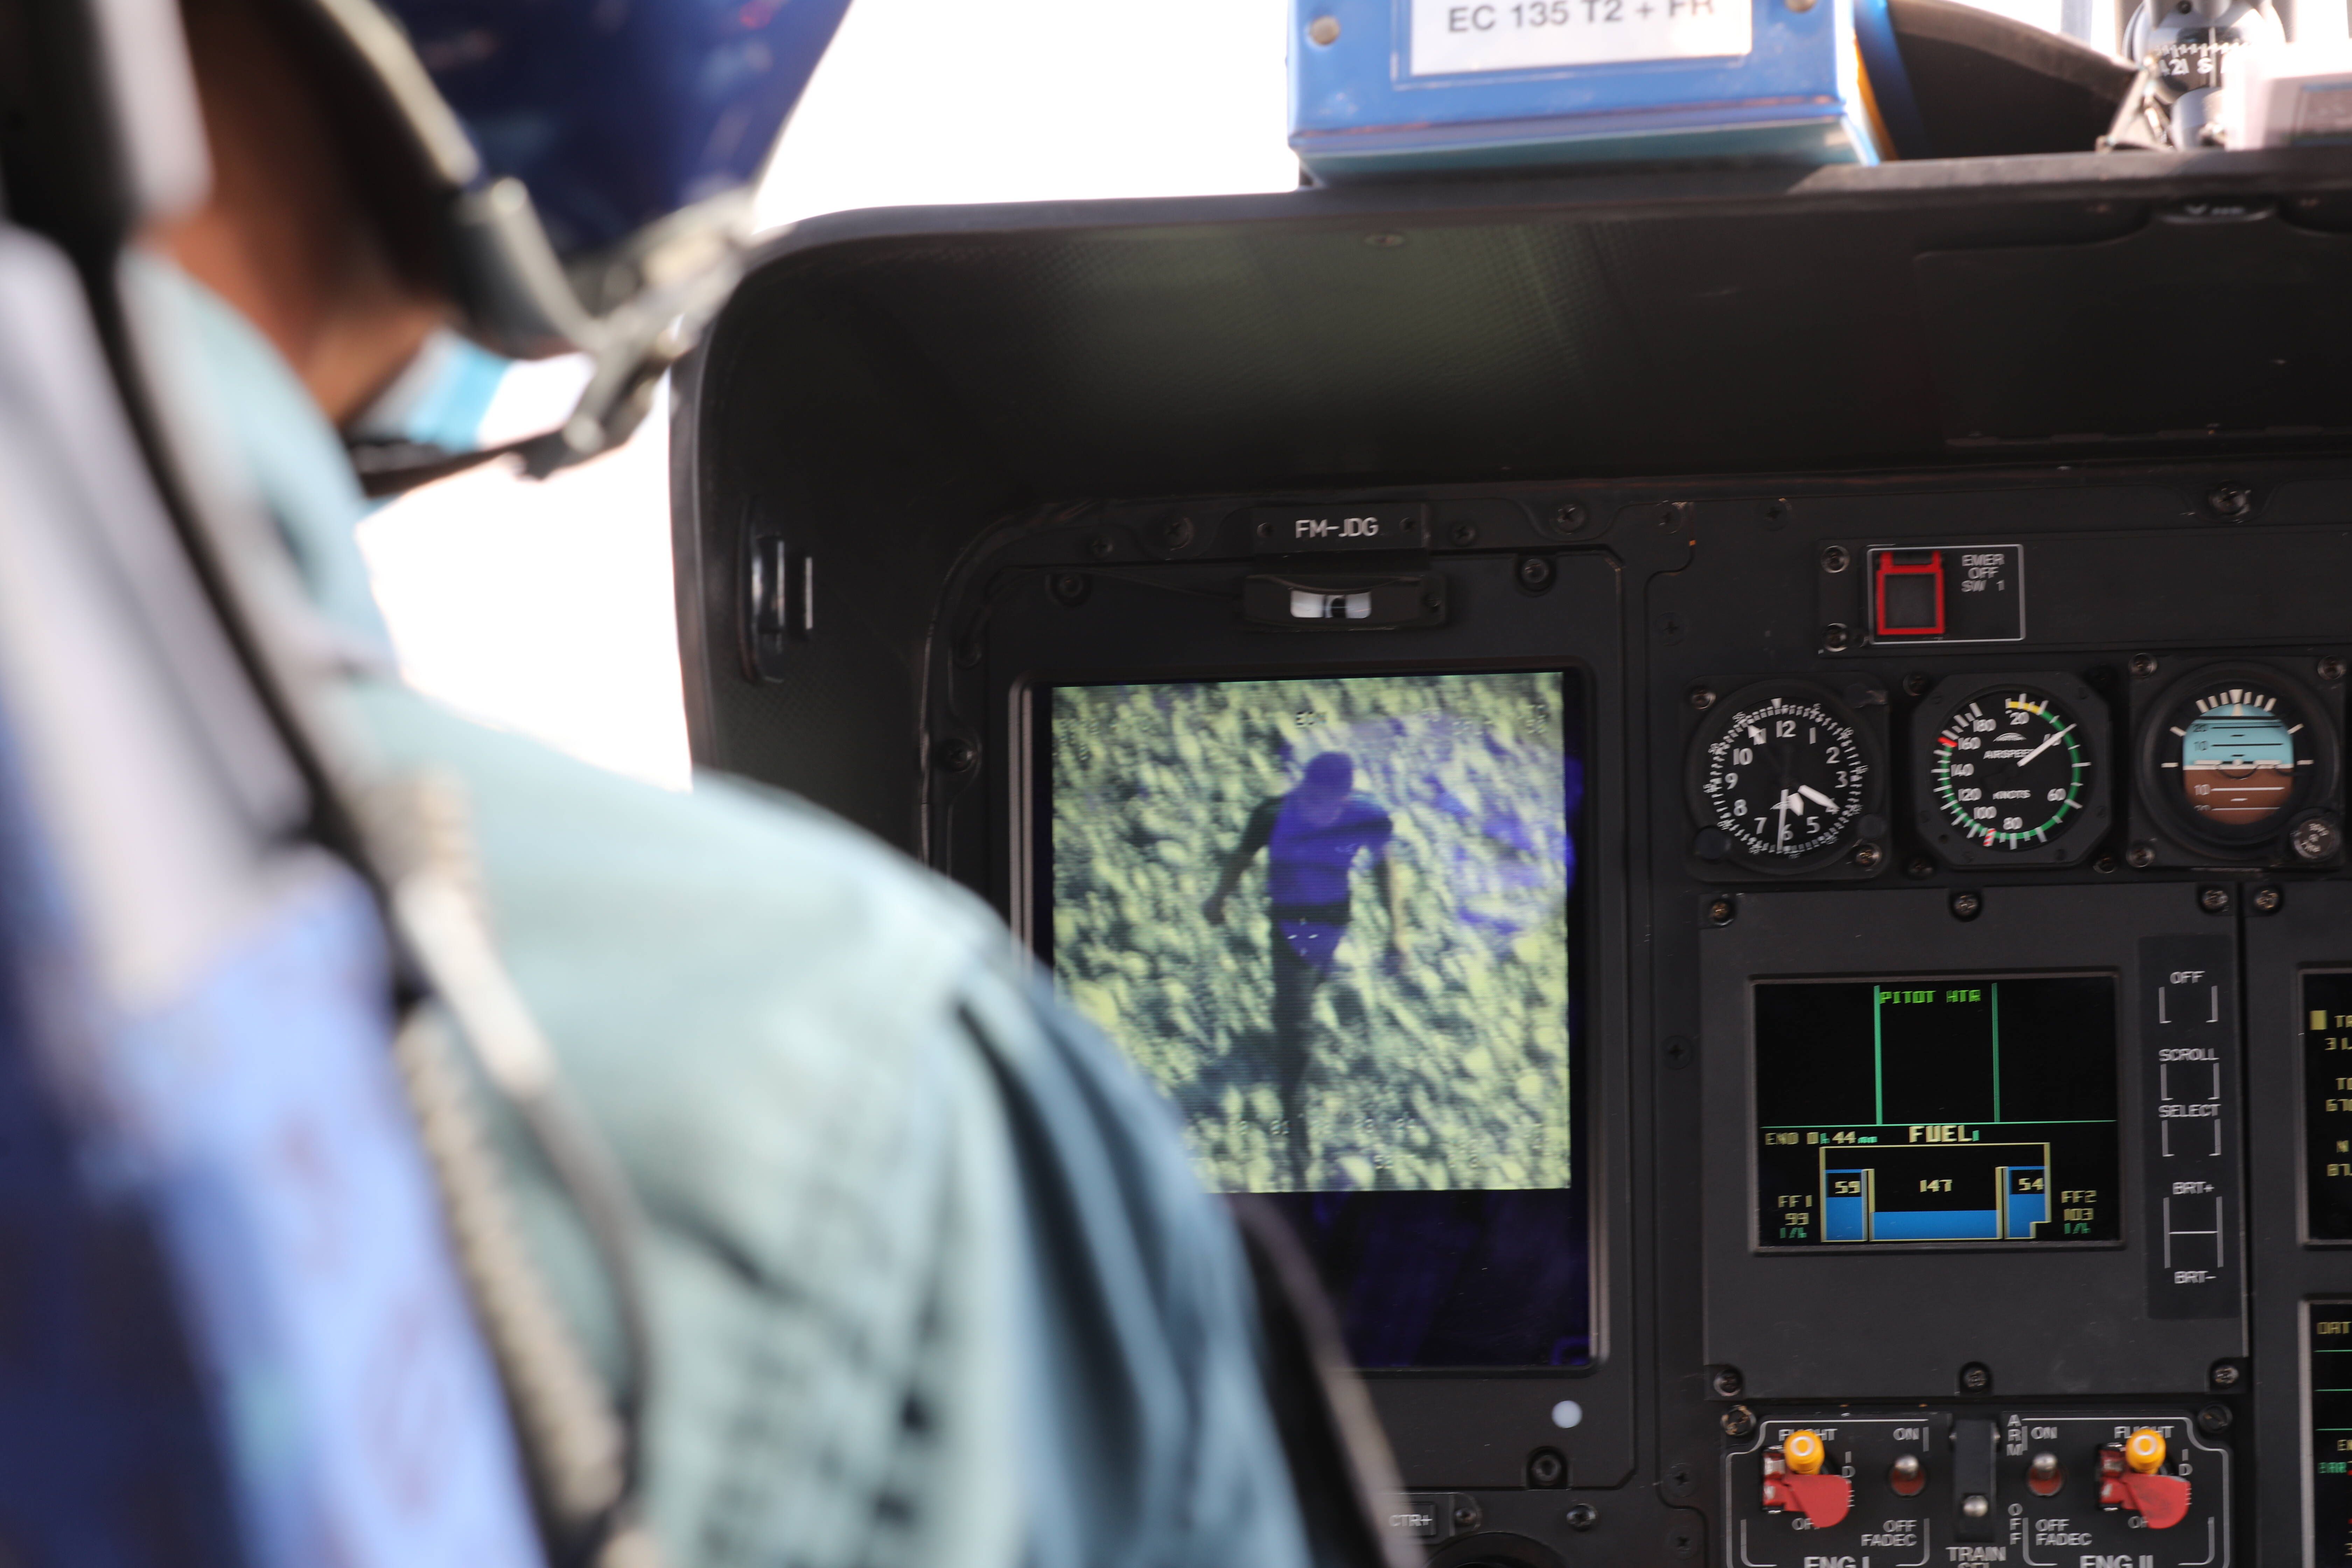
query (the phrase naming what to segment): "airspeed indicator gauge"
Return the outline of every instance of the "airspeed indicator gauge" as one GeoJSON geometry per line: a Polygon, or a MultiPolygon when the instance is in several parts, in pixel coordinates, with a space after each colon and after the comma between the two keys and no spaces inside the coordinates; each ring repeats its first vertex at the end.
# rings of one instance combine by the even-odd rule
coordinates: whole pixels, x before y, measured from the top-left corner
{"type": "Polygon", "coordinates": [[[1953,865],[2061,865],[2075,863],[2102,839],[2109,825],[2107,763],[2109,715],[2103,702],[2077,679],[2063,674],[1951,677],[1931,690],[1912,717],[1914,788],[1916,825],[1943,859],[1953,865]]]}
{"type": "Polygon", "coordinates": [[[1769,874],[1797,874],[1841,860],[1859,838],[1862,818],[1878,810],[1884,772],[1876,738],[1844,703],[1811,681],[1778,680],[1749,687],[1719,703],[1695,735],[1685,780],[1689,804],[1704,835],[1719,835],[1724,858],[1769,874]]]}

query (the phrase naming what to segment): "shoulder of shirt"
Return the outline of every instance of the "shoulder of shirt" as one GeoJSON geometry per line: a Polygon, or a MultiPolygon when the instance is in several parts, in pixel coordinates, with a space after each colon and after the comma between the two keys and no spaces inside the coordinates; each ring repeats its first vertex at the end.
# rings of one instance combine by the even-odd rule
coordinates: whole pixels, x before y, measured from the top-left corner
{"type": "Polygon", "coordinates": [[[794,795],[731,776],[698,772],[691,792],[667,790],[569,758],[529,739],[478,724],[403,689],[371,683],[354,693],[376,746],[396,768],[445,768],[467,785],[489,879],[551,899],[657,898],[688,927],[664,933],[674,945],[772,930],[788,932],[795,952],[777,953],[776,970],[808,973],[855,948],[856,967],[877,959],[935,975],[1005,966],[1013,958],[1012,938],[985,902],[863,829],[794,795]]]}

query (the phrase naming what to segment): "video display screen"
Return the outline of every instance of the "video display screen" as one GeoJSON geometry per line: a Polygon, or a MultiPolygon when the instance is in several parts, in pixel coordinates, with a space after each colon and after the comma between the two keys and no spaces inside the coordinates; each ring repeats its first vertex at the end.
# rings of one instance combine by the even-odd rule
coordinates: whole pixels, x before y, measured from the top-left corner
{"type": "Polygon", "coordinates": [[[1177,1106],[1203,1179],[1213,1189],[1266,1193],[1441,1192],[1561,1188],[1572,1184],[1570,921],[1581,771],[1563,675],[1558,671],[1068,686],[1049,692],[1052,969],[1069,998],[1109,1034],[1177,1106]]]}
{"type": "Polygon", "coordinates": [[[1757,1113],[1758,1245],[1767,1247],[1936,1243],[2008,1245],[2118,1240],[2121,1213],[2116,986],[2110,975],[1762,982],[1754,986],[1754,1079],[1757,1113]]]}

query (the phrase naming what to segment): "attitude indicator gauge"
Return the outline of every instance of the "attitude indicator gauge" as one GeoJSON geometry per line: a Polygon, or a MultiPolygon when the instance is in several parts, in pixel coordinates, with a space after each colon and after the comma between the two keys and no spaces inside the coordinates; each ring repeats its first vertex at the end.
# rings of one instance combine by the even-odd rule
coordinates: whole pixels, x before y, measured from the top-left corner
{"type": "Polygon", "coordinates": [[[1699,852],[1704,858],[1727,860],[1770,874],[1796,874],[1842,860],[1858,845],[1864,818],[1880,809],[1882,766],[1877,739],[1843,702],[1814,683],[1787,679],[1752,686],[1718,703],[1695,736],[1685,781],[1691,811],[1702,826],[1699,852]]]}
{"type": "Polygon", "coordinates": [[[2275,670],[2257,666],[2216,666],[2197,671],[2165,694],[2147,713],[2141,735],[2141,786],[2147,804],[2177,835],[2200,847],[2252,858],[2325,859],[2337,848],[2337,835],[2332,816],[2318,840],[2310,840],[2306,825],[2315,810],[2334,808],[2337,744],[2335,726],[2319,702],[2275,670]]]}
{"type": "Polygon", "coordinates": [[[1958,865],[2060,865],[2076,862],[2102,839],[2111,821],[2106,798],[2108,711],[2080,679],[2062,674],[1951,677],[1927,694],[1912,719],[1915,816],[1917,828],[1948,863],[1958,865]]]}

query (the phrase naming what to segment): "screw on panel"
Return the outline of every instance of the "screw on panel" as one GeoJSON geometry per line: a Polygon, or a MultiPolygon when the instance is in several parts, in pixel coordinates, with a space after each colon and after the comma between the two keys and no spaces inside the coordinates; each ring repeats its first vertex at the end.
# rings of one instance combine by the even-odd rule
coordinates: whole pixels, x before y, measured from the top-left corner
{"type": "Polygon", "coordinates": [[[957,773],[968,771],[977,762],[978,752],[976,746],[969,741],[961,738],[950,738],[941,742],[935,752],[936,764],[943,771],[957,773]]]}
{"type": "Polygon", "coordinates": [[[2332,682],[2341,680],[2346,674],[2346,662],[2340,658],[2330,656],[2316,660],[2315,672],[2320,680],[2332,682]]]}
{"type": "Polygon", "coordinates": [[[2228,912],[2231,906],[2231,896],[2228,888],[2218,886],[2209,886],[2200,889],[2198,895],[2198,906],[2206,913],[2218,914],[2228,912]]]}
{"type": "Polygon", "coordinates": [[[2132,845],[2126,856],[2126,862],[2135,869],[2145,869],[2153,866],[2156,859],[2156,852],[2152,845],[2145,843],[2132,845]]]}
{"type": "Polygon", "coordinates": [[[1852,637],[1848,627],[1841,624],[1832,624],[1825,627],[1822,636],[1822,645],[1829,652],[1844,652],[1851,645],[1852,637]]]}
{"type": "Polygon", "coordinates": [[[1542,593],[1551,586],[1555,571],[1549,560],[1538,556],[1527,556],[1518,562],[1516,571],[1517,580],[1521,588],[1530,593],[1542,593]]]}
{"type": "Polygon", "coordinates": [[[1850,563],[1849,552],[1843,547],[1832,545],[1824,550],[1820,558],[1822,569],[1826,573],[1833,574],[1844,572],[1850,563]]]}
{"type": "Polygon", "coordinates": [[[2263,886],[2253,890],[2249,900],[2251,909],[2257,914],[2267,915],[2276,913],[2284,904],[2283,890],[2274,886],[2263,886]]]}
{"type": "Polygon", "coordinates": [[[1737,904],[1731,898],[1726,896],[1714,899],[1706,905],[1706,915],[1710,923],[1719,927],[1729,925],[1737,917],[1737,904]]]}
{"type": "Polygon", "coordinates": [[[1117,545],[1113,537],[1108,534],[1096,534],[1088,540],[1087,548],[1090,554],[1097,560],[1108,560],[1116,552],[1117,545]]]}
{"type": "Polygon", "coordinates": [[[1990,1392],[1992,1386],[1992,1376],[1990,1370],[1984,1363],[1972,1362],[1963,1366],[1958,1376],[1958,1389],[1965,1394],[1981,1394],[1990,1392]]]}
{"type": "Polygon", "coordinates": [[[1857,846],[1851,858],[1852,863],[1859,868],[1867,869],[1875,868],[1885,857],[1880,845],[1864,843],[1857,846]]]}
{"type": "Polygon", "coordinates": [[[2234,1387],[2242,1380],[2243,1371],[2239,1363],[2231,1360],[2221,1360],[2213,1363],[2210,1372],[2210,1381],[2212,1386],[2218,1389],[2226,1389],[2234,1387]]]}
{"type": "Polygon", "coordinates": [[[1736,1406],[1725,1413],[1721,1418],[1722,1430],[1731,1437],[1743,1437],[1752,1433],[1756,1426],[1756,1416],[1747,1406],[1736,1406]]]}
{"type": "Polygon", "coordinates": [[[2216,514],[2228,519],[2241,519],[2248,515],[2252,509],[2252,491],[2243,486],[2219,486],[2208,494],[2208,502],[2216,514]]]}
{"type": "Polygon", "coordinates": [[[1598,1510],[1589,1504],[1580,1503],[1568,1508],[1565,1514],[1565,1521],[1570,1529],[1577,1531],[1589,1531],[1597,1524],[1599,1517],[1598,1510]]]}
{"type": "Polygon", "coordinates": [[[2308,862],[2328,858],[2341,849],[2342,832],[2334,822],[2326,816],[2313,816],[2296,824],[2290,833],[2290,843],[2297,857],[2308,862]]]}
{"type": "Polygon", "coordinates": [[[1055,598],[1064,605],[1073,607],[1082,603],[1088,596],[1090,583],[1086,574],[1078,573],[1060,573],[1049,578],[1049,590],[1055,598]]]}
{"type": "Polygon", "coordinates": [[[2137,653],[2130,657],[2128,667],[2132,675],[2137,678],[2147,678],[2154,675],[2158,668],[2158,662],[2153,654],[2137,653]]]}
{"type": "Polygon", "coordinates": [[[1717,700],[1717,694],[1710,688],[1702,684],[1692,687],[1686,695],[1689,705],[1696,710],[1703,712],[1710,709],[1717,700]]]}
{"type": "Polygon", "coordinates": [[[1783,525],[1794,512],[1792,503],[1785,498],[1778,498],[1763,502],[1760,510],[1767,528],[1777,529],[1783,525]]]}
{"type": "Polygon", "coordinates": [[[1672,1557],[1686,1559],[1696,1556],[1699,1551],[1700,1540],[1697,1530],[1690,1524],[1679,1522],[1669,1527],[1664,1538],[1666,1547],[1672,1557]]]}
{"type": "Polygon", "coordinates": [[[2092,869],[2096,873],[2102,875],[2112,875],[2118,868],[2119,862],[2116,857],[2109,852],[2097,857],[2092,863],[2092,869]]]}
{"type": "Polygon", "coordinates": [[[1557,1449],[1540,1448],[1529,1455],[1527,1468],[1528,1485],[1538,1488],[1558,1488],[1565,1485],[1567,1475],[1565,1459],[1557,1449]]]}
{"type": "Polygon", "coordinates": [[[1915,698],[1925,695],[1931,683],[1931,678],[1923,672],[1913,672],[1905,677],[1903,686],[1906,694],[1915,698]]]}
{"type": "Polygon", "coordinates": [[[1662,1053],[1668,1066],[1675,1068],[1681,1068],[1688,1066],[1695,1054],[1695,1048],[1691,1041],[1685,1037],[1671,1037],[1664,1043],[1662,1053]]]}
{"type": "Polygon", "coordinates": [[[1484,1519],[1481,1510],[1475,1501],[1465,1499],[1455,1506],[1452,1514],[1452,1520],[1457,1531],[1466,1531],[1477,1529],[1484,1519]]]}
{"type": "Polygon", "coordinates": [[[2197,1420],[2200,1428],[2209,1434],[2218,1434],[2227,1429],[2232,1422],[2231,1413],[2227,1407],[2217,1405],[2204,1406],[2198,1412],[2197,1420]]]}
{"type": "Polygon", "coordinates": [[[1668,1467],[1664,1473],[1665,1489],[1675,1496],[1688,1496],[1696,1488],[1696,1473],[1693,1466],[1686,1462],[1677,1461],[1668,1467]]]}
{"type": "Polygon", "coordinates": [[[1554,520],[1559,528],[1571,531],[1583,526],[1587,514],[1583,505],[1574,501],[1569,501],[1560,505],[1555,511],[1554,520]]]}
{"type": "Polygon", "coordinates": [[[1155,537],[1161,549],[1172,552],[1183,550],[1192,544],[1196,535],[1195,524],[1190,517],[1180,516],[1162,521],[1155,527],[1155,537]]]}
{"type": "Polygon", "coordinates": [[[1321,47],[1328,47],[1336,42],[1341,35],[1341,26],[1335,16],[1327,15],[1318,16],[1311,20],[1307,30],[1310,42],[1321,47]]]}
{"type": "Polygon", "coordinates": [[[1964,921],[1975,920],[1981,912],[1983,905],[1981,896],[1976,892],[1962,891],[1952,894],[1949,902],[1950,912],[1955,918],[1964,921]]]}
{"type": "Polygon", "coordinates": [[[1726,1366],[1717,1370],[1712,1376],[1711,1386],[1716,1395],[1722,1398],[1736,1398],[1744,1391],[1744,1378],[1737,1367],[1726,1366]]]}
{"type": "Polygon", "coordinates": [[[1478,530],[1475,522],[1461,521],[1452,524],[1447,531],[1449,541],[1458,546],[1467,546],[1475,543],[1478,537],[1478,530]]]}
{"type": "Polygon", "coordinates": [[[1276,531],[1276,525],[1272,521],[1262,521],[1257,525],[1256,531],[1261,538],[1272,538],[1276,531]]]}
{"type": "Polygon", "coordinates": [[[1936,867],[1932,859],[1923,856],[1915,858],[1906,866],[1906,875],[1914,879],[1925,879],[1935,874],[1936,867]]]}

